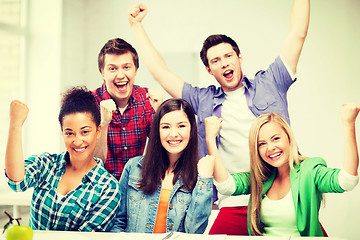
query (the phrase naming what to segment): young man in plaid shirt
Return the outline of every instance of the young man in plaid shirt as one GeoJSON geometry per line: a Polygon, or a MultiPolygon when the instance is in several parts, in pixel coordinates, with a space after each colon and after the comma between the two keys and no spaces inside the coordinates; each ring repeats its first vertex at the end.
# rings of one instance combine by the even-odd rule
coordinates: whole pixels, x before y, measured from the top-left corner
{"type": "Polygon", "coordinates": [[[127,161],[131,158],[137,156],[142,155],[144,150],[154,113],[157,107],[162,100],[161,92],[134,85],[135,78],[139,64],[138,55],[135,49],[128,43],[122,39],[118,38],[107,41],[101,50],[98,56],[98,67],[104,82],[101,87],[92,92],[101,111],[101,123],[103,131],[100,139],[96,148],[95,156],[103,159],[106,168],[113,176],[119,180],[124,167],[127,161]]]}

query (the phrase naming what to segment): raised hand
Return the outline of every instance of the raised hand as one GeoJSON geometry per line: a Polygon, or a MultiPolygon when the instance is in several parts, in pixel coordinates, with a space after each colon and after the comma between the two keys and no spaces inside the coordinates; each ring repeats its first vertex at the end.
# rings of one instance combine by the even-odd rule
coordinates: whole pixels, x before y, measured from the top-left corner
{"type": "Polygon", "coordinates": [[[360,110],[360,106],[358,104],[354,103],[347,103],[342,105],[342,120],[344,124],[347,123],[354,123],[357,117],[360,110]]]}
{"type": "Polygon", "coordinates": [[[210,116],[212,117],[208,117],[205,119],[205,123],[206,139],[208,140],[215,139],[219,132],[220,128],[221,128],[223,119],[215,116],[210,116]]]}
{"type": "Polygon", "coordinates": [[[109,124],[110,123],[112,119],[112,114],[114,110],[115,112],[117,108],[115,102],[111,99],[107,99],[109,100],[104,100],[100,102],[101,121],[101,122],[107,124],[109,124]]]}
{"type": "Polygon", "coordinates": [[[344,158],[343,167],[346,171],[348,173],[357,177],[358,173],[359,157],[358,152],[358,148],[356,139],[355,122],[357,116],[360,110],[360,106],[355,103],[347,103],[342,105],[342,119],[344,131],[344,158]]]}
{"type": "Polygon", "coordinates": [[[156,111],[163,101],[163,95],[161,90],[159,89],[148,89],[147,97],[149,97],[151,105],[155,111],[156,111]]]}
{"type": "Polygon", "coordinates": [[[197,165],[198,169],[198,175],[201,177],[207,178],[208,177],[212,177],[214,170],[215,160],[214,156],[208,155],[206,155],[206,156],[200,159],[197,165]]]}
{"type": "Polygon", "coordinates": [[[26,104],[22,103],[22,102],[17,100],[13,100],[10,105],[10,123],[14,126],[16,126],[21,127],[24,123],[27,117],[29,110],[26,104]]]}
{"type": "Polygon", "coordinates": [[[130,25],[131,24],[138,23],[142,22],[143,18],[146,16],[147,12],[147,8],[144,4],[140,3],[139,4],[129,7],[127,12],[130,25]]]}

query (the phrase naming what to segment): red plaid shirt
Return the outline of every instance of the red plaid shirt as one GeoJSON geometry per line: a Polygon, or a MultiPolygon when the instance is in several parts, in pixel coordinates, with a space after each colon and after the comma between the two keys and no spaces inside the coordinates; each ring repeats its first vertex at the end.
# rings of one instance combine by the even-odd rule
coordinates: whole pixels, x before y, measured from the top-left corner
{"type": "MultiPolygon", "coordinates": [[[[149,100],[146,96],[148,89],[134,85],[132,94],[127,107],[122,116],[119,111],[114,112],[112,120],[109,125],[108,130],[107,144],[108,146],[107,159],[105,163],[105,167],[113,176],[119,180],[124,167],[127,161],[131,158],[137,156],[142,155],[145,147],[147,137],[150,131],[151,123],[153,118],[154,112],[149,100]]],[[[107,92],[105,82],[101,87],[92,92],[96,100],[98,107],[100,107],[100,102],[104,100],[111,99],[111,95],[107,92]]]]}

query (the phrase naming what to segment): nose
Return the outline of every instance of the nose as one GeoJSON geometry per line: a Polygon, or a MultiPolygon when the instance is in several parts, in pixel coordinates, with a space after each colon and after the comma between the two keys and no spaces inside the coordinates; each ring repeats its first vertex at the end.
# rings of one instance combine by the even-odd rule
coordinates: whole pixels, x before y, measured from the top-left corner
{"type": "Polygon", "coordinates": [[[273,142],[269,142],[267,146],[268,150],[272,150],[275,149],[275,144],[273,142]]]}
{"type": "Polygon", "coordinates": [[[178,136],[178,131],[176,127],[172,127],[170,130],[170,135],[171,137],[175,137],[178,136]]]}
{"type": "Polygon", "coordinates": [[[80,146],[81,145],[83,141],[81,136],[77,135],[76,135],[74,139],[73,144],[76,146],[80,146]]]}
{"type": "Polygon", "coordinates": [[[229,65],[228,61],[226,59],[222,59],[221,64],[222,64],[222,68],[227,68],[229,65]]]}
{"type": "Polygon", "coordinates": [[[125,75],[122,69],[120,69],[117,71],[117,75],[116,78],[121,79],[122,79],[126,76],[125,75]]]}

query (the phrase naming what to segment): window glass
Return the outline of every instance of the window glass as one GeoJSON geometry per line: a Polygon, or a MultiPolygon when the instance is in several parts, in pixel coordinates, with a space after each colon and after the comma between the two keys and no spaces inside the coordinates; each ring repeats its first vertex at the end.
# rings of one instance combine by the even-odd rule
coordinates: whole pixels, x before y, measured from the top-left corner
{"type": "Polygon", "coordinates": [[[20,18],[21,20],[20,9],[21,1],[19,0],[0,0],[0,23],[2,23],[14,25],[20,25],[20,18]]]}

